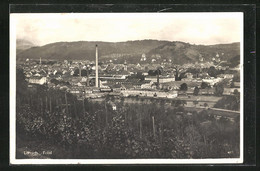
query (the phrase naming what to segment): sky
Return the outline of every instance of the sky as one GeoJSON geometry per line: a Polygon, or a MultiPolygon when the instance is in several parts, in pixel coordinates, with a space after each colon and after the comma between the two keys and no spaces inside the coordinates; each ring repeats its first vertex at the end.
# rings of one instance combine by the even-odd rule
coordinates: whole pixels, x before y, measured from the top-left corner
{"type": "Polygon", "coordinates": [[[63,41],[69,42],[74,41],[99,41],[118,42],[134,40],[152,39],[174,41],[181,41],[193,44],[202,44],[207,45],[240,42],[242,38],[243,28],[243,13],[228,13],[74,13],[32,14],[11,14],[11,27],[15,27],[15,29],[17,39],[24,39],[30,41],[35,44],[40,46],[45,44],[63,41]]]}

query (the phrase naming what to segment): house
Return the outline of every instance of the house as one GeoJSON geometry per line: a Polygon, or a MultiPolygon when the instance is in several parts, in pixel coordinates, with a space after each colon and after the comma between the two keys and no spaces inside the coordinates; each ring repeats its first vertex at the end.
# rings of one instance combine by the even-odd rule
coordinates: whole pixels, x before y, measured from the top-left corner
{"type": "Polygon", "coordinates": [[[121,91],[122,95],[126,97],[132,95],[130,96],[134,96],[151,97],[168,98],[176,98],[178,94],[177,95],[177,91],[164,92],[162,91],[146,90],[123,90],[125,91],[121,91]]]}
{"type": "Polygon", "coordinates": [[[194,92],[194,87],[191,88],[189,87],[186,92],[188,94],[193,94],[194,92]]]}
{"type": "Polygon", "coordinates": [[[223,78],[211,78],[213,77],[210,78],[202,79],[202,81],[207,83],[211,85],[212,86],[217,83],[223,80],[223,78]]]}
{"type": "Polygon", "coordinates": [[[75,86],[70,89],[70,93],[78,96],[82,96],[82,95],[84,91],[84,87],[82,86],[75,86]]]}
{"type": "Polygon", "coordinates": [[[240,82],[234,82],[234,86],[236,87],[240,87],[240,82]]]}
{"type": "Polygon", "coordinates": [[[191,73],[186,73],[185,75],[188,79],[192,79],[193,78],[193,74],[191,73]]]}
{"type": "MultiPolygon", "coordinates": [[[[163,83],[175,81],[175,77],[160,76],[159,77],[159,83],[163,83]]],[[[144,78],[146,79],[144,80],[149,80],[153,82],[157,82],[157,76],[148,76],[144,78]]]]}
{"type": "Polygon", "coordinates": [[[189,82],[195,80],[192,78],[182,78],[182,81],[189,82]]]}
{"type": "Polygon", "coordinates": [[[173,91],[169,92],[157,92],[157,97],[166,98],[171,98],[169,99],[176,98],[178,96],[178,92],[176,91],[173,91]]]}
{"type": "Polygon", "coordinates": [[[146,55],[144,54],[142,54],[142,56],[140,60],[141,61],[146,61],[146,55]]]}
{"type": "Polygon", "coordinates": [[[148,89],[152,88],[152,86],[153,82],[151,81],[146,83],[141,84],[141,89],[148,89]]]}
{"type": "Polygon", "coordinates": [[[100,81],[100,88],[110,88],[110,87],[106,85],[107,81],[100,81]]]}
{"type": "Polygon", "coordinates": [[[122,90],[130,89],[134,89],[133,85],[129,84],[122,84],[122,90]]]}
{"type": "Polygon", "coordinates": [[[238,90],[236,91],[240,92],[240,88],[224,88],[223,96],[224,95],[233,95],[235,90],[238,90]]]}
{"type": "Polygon", "coordinates": [[[166,89],[169,90],[179,90],[179,86],[180,86],[178,82],[173,82],[169,83],[162,83],[160,84],[160,88],[166,89]]]}
{"type": "Polygon", "coordinates": [[[235,76],[232,74],[221,74],[219,75],[218,76],[218,77],[226,79],[231,79],[235,76]]]}
{"type": "Polygon", "coordinates": [[[213,95],[215,91],[215,89],[213,88],[208,88],[204,89],[200,89],[199,94],[200,95],[213,95]]]}
{"type": "Polygon", "coordinates": [[[38,84],[42,85],[46,83],[47,81],[46,77],[37,76],[33,76],[29,78],[28,82],[34,84],[38,84]]]}
{"type": "Polygon", "coordinates": [[[113,89],[114,92],[121,92],[122,89],[124,89],[122,85],[123,84],[113,84],[115,85],[111,85],[110,88],[113,89]]]}

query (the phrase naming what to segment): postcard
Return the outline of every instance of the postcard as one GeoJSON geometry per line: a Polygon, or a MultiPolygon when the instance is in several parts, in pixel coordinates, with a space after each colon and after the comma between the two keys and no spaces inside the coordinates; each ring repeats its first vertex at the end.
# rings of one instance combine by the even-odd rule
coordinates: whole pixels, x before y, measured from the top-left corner
{"type": "Polygon", "coordinates": [[[187,12],[127,13],[10,13],[10,164],[204,164],[243,163],[243,157],[243,12],[187,12]]]}

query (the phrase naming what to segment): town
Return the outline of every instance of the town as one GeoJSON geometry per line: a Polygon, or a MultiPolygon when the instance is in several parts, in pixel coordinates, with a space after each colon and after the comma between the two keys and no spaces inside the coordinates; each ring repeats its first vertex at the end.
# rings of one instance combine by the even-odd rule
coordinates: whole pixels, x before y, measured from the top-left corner
{"type": "Polygon", "coordinates": [[[212,57],[212,61],[204,61],[203,57],[199,55],[199,61],[195,63],[189,63],[182,65],[175,65],[171,59],[166,59],[157,53],[151,56],[144,54],[140,54],[140,62],[136,64],[125,61],[121,63],[116,62],[117,58],[107,60],[98,56],[98,45],[96,45],[95,61],[85,60],[65,60],[61,61],[51,60],[44,60],[41,58],[37,60],[29,59],[17,62],[18,67],[22,68],[29,84],[28,87],[32,88],[36,85],[44,85],[50,88],[64,90],[72,94],[76,95],[78,99],[97,99],[105,97],[108,94],[117,97],[121,96],[126,97],[152,98],[161,99],[178,99],[186,101],[185,107],[213,107],[220,100],[222,96],[227,96],[236,94],[240,92],[240,70],[239,65],[232,68],[227,65],[222,65],[227,61],[220,61],[220,55],[226,55],[220,52],[216,52],[216,55],[212,57]],[[149,58],[151,62],[145,62],[149,58]]]}

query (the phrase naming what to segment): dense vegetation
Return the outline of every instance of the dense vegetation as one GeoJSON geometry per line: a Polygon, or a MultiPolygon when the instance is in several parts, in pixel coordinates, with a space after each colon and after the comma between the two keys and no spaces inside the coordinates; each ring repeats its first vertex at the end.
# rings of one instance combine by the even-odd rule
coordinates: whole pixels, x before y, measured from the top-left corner
{"type": "Polygon", "coordinates": [[[229,96],[225,96],[217,102],[214,106],[214,107],[219,108],[231,110],[234,110],[239,111],[240,109],[240,94],[237,90],[236,92],[235,90],[234,95],[229,96]]]}
{"type": "Polygon", "coordinates": [[[207,110],[200,112],[188,112],[182,106],[182,102],[176,100],[172,100],[171,107],[164,106],[165,101],[154,101],[151,103],[140,99],[141,103],[125,103],[124,98],[116,99],[112,96],[107,96],[101,103],[86,100],[82,101],[78,100],[72,95],[63,91],[48,89],[43,86],[36,86],[30,89],[26,89],[26,81],[22,81],[22,74],[18,70],[19,79],[23,86],[17,86],[17,111],[16,115],[17,125],[17,149],[30,146],[35,141],[41,142],[41,145],[37,144],[32,147],[35,151],[42,147],[56,149],[51,158],[220,158],[239,157],[239,116],[232,121],[228,118],[222,117],[218,119],[213,116],[208,114],[207,110]]]}

